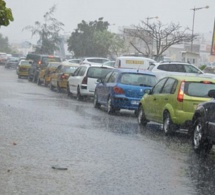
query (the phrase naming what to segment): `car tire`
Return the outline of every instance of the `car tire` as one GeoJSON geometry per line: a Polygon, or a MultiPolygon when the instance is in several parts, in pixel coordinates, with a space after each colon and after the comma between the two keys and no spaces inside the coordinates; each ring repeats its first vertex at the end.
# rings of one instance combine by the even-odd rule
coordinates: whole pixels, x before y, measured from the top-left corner
{"type": "Polygon", "coordinates": [[[112,100],[110,96],[107,101],[107,113],[110,114],[114,113],[115,111],[115,110],[112,104],[112,100]]]}
{"type": "Polygon", "coordinates": [[[57,82],[57,92],[60,93],[61,93],[61,87],[59,86],[59,82],[57,82]]]}
{"type": "Polygon", "coordinates": [[[163,120],[163,128],[165,135],[169,135],[173,133],[175,129],[175,125],[173,123],[171,119],[170,113],[167,111],[164,113],[163,120]]]}
{"type": "Polygon", "coordinates": [[[95,91],[94,98],[93,105],[94,103],[94,108],[100,108],[101,106],[100,102],[99,104],[98,101],[98,96],[95,91]]]}
{"type": "Polygon", "coordinates": [[[206,138],[205,133],[204,135],[203,123],[201,119],[202,118],[197,118],[195,122],[194,121],[194,125],[192,137],[192,142],[193,150],[198,154],[200,154],[202,152],[206,154],[208,154],[212,148],[213,144],[209,142],[206,138]]]}
{"type": "Polygon", "coordinates": [[[41,85],[41,82],[39,76],[37,80],[37,85],[41,85]]]}
{"type": "Polygon", "coordinates": [[[137,116],[137,120],[139,125],[146,126],[148,121],[145,116],[145,113],[143,108],[141,107],[143,106],[139,106],[137,116]]]}
{"type": "Polygon", "coordinates": [[[48,83],[45,78],[44,82],[44,86],[47,87],[48,85],[48,83]]]}
{"type": "Polygon", "coordinates": [[[84,98],[83,97],[80,92],[80,88],[78,86],[77,90],[77,94],[76,98],[79,102],[80,101],[84,98]]]}
{"type": "Polygon", "coordinates": [[[72,95],[71,91],[70,93],[69,83],[67,83],[67,93],[68,97],[71,97],[72,95]]]}
{"type": "Polygon", "coordinates": [[[54,91],[53,90],[54,88],[51,81],[50,82],[49,86],[50,90],[54,91]]]}

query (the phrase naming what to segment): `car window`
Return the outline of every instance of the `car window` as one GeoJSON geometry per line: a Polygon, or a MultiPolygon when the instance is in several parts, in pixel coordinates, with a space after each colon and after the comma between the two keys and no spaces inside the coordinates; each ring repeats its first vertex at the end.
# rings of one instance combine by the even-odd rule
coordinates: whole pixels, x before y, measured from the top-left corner
{"type": "Polygon", "coordinates": [[[81,68],[82,67],[78,67],[74,72],[74,74],[72,75],[77,76],[81,68]]]}
{"type": "Polygon", "coordinates": [[[147,69],[151,71],[155,66],[155,64],[150,64],[148,68],[147,69]]]}
{"type": "Polygon", "coordinates": [[[168,94],[174,93],[176,87],[176,83],[177,83],[175,79],[171,78],[169,78],[165,84],[163,88],[161,93],[168,94]]]}
{"type": "Polygon", "coordinates": [[[201,71],[193,66],[189,65],[184,65],[185,69],[187,73],[200,73],[201,71]]]}
{"type": "Polygon", "coordinates": [[[67,73],[74,73],[77,67],[75,66],[63,66],[62,71],[62,72],[67,73]]]}
{"type": "Polygon", "coordinates": [[[109,72],[105,77],[104,82],[106,82],[110,79],[109,78],[113,72],[109,72]]]}
{"type": "Polygon", "coordinates": [[[152,75],[143,74],[129,73],[123,73],[120,79],[120,83],[129,85],[146,86],[154,86],[156,82],[156,77],[152,75]]]}
{"type": "Polygon", "coordinates": [[[112,71],[112,69],[105,67],[91,67],[88,69],[87,76],[87,77],[94,78],[104,78],[107,74],[108,73],[112,71]]]}
{"type": "Polygon", "coordinates": [[[111,83],[117,82],[116,81],[116,77],[117,79],[118,72],[112,72],[114,73],[110,75],[112,76],[110,76],[108,81],[106,82],[111,83]]]}
{"type": "Polygon", "coordinates": [[[62,68],[62,65],[61,65],[59,66],[58,66],[57,70],[56,68],[56,73],[60,73],[62,68]]]}
{"type": "Polygon", "coordinates": [[[202,82],[186,82],[185,85],[185,92],[184,90],[185,94],[186,94],[190,96],[199,97],[208,97],[208,94],[209,90],[215,89],[215,85],[214,83],[202,82]]]}
{"type": "Polygon", "coordinates": [[[77,75],[78,76],[84,76],[85,73],[87,69],[87,67],[81,67],[77,75]]]}
{"type": "Polygon", "coordinates": [[[152,94],[158,94],[162,91],[161,90],[167,79],[168,78],[163,78],[165,79],[161,79],[154,87],[152,91],[152,94]]]}

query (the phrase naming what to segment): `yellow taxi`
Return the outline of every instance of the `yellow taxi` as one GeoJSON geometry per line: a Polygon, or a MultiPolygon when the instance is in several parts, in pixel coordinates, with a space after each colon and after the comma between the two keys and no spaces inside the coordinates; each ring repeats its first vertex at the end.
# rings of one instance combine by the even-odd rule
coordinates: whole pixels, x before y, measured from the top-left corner
{"type": "Polygon", "coordinates": [[[17,68],[17,72],[18,78],[24,77],[28,77],[28,71],[32,63],[32,61],[26,60],[20,60],[20,62],[18,64],[17,68]]]}
{"type": "Polygon", "coordinates": [[[51,74],[56,70],[59,65],[61,65],[61,62],[49,62],[49,64],[47,65],[48,66],[40,70],[39,75],[37,80],[37,84],[39,85],[44,84],[46,86],[48,86],[49,82],[50,82],[51,74]]]}
{"type": "Polygon", "coordinates": [[[52,91],[55,87],[59,93],[63,89],[67,89],[67,81],[69,77],[76,69],[80,65],[73,63],[62,63],[62,64],[58,66],[56,70],[51,74],[49,87],[52,91]]]}

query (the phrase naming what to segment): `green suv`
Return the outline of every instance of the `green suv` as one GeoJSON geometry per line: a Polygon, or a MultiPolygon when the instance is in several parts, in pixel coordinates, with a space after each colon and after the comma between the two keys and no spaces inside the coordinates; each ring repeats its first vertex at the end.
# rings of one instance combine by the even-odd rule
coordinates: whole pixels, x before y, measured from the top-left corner
{"type": "Polygon", "coordinates": [[[151,121],[163,124],[163,129],[165,134],[169,134],[176,130],[180,128],[187,128],[189,129],[195,109],[199,103],[208,101],[211,99],[208,95],[208,93],[211,89],[215,89],[215,79],[208,78],[204,77],[190,76],[169,76],[159,80],[157,84],[150,90],[144,95],[139,104],[138,113],[138,123],[144,126],[150,121],[151,121]]]}

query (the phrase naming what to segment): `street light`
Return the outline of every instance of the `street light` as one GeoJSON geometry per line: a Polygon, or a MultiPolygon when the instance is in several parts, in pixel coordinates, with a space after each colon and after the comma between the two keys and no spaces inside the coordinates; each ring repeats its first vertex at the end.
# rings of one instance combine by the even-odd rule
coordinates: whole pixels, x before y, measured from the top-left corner
{"type": "Polygon", "coordinates": [[[151,19],[158,19],[160,17],[156,16],[154,17],[149,17],[145,18],[147,19],[147,24],[148,26],[148,21],[151,19]]]}
{"type": "Polygon", "coordinates": [[[191,46],[191,53],[193,50],[193,41],[194,29],[195,15],[195,11],[197,11],[201,9],[207,9],[210,7],[208,6],[204,6],[206,7],[201,7],[195,8],[195,7],[190,10],[193,10],[193,18],[192,29],[192,33],[191,46]]]}

